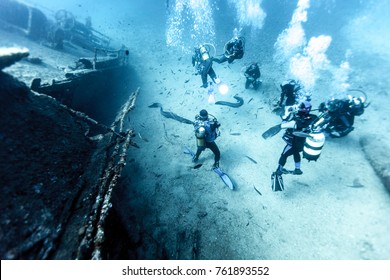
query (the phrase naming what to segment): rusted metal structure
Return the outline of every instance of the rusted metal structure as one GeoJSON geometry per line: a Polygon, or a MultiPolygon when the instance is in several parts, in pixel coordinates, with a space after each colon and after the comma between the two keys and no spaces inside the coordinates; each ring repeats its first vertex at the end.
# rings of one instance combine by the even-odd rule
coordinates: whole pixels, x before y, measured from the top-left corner
{"type": "Polygon", "coordinates": [[[65,73],[64,79],[60,80],[52,80],[50,84],[46,82],[43,84],[40,78],[35,78],[32,82],[30,88],[36,92],[46,94],[54,97],[61,102],[76,109],[79,102],[75,101],[75,95],[81,94],[78,89],[85,81],[92,80],[96,77],[101,76],[105,72],[126,66],[128,62],[128,52],[125,48],[113,51],[96,49],[93,57],[84,57],[77,60],[74,67],[70,66],[72,70],[65,73]]]}
{"type": "MultiPolygon", "coordinates": [[[[127,65],[128,63],[129,51],[123,46],[115,49],[111,46],[112,40],[107,36],[92,28],[91,21],[88,17],[85,24],[78,21],[71,12],[61,9],[49,16],[39,9],[23,2],[12,0],[0,0],[0,28],[15,34],[19,34],[39,43],[41,47],[48,47],[56,51],[62,52],[68,57],[74,57],[75,65],[61,66],[64,72],[51,78],[47,75],[42,75],[37,67],[35,78],[27,82],[33,91],[54,97],[63,104],[80,111],[90,114],[95,117],[102,112],[107,112],[104,107],[108,106],[112,108],[119,107],[124,100],[122,94],[115,93],[129,74],[127,65]]],[[[112,113],[110,116],[102,117],[101,120],[113,117],[112,113]]],[[[58,69],[59,65],[50,65],[50,67],[58,69]]]]}
{"type": "Polygon", "coordinates": [[[34,40],[46,41],[50,46],[58,49],[62,49],[67,45],[71,47],[78,47],[92,51],[96,48],[103,49],[110,49],[111,38],[92,28],[91,19],[87,18],[85,24],[78,21],[71,12],[62,9],[55,12],[54,15],[47,15],[39,9],[31,5],[19,1],[11,0],[0,0],[0,27],[14,31],[17,31],[34,40]]]}

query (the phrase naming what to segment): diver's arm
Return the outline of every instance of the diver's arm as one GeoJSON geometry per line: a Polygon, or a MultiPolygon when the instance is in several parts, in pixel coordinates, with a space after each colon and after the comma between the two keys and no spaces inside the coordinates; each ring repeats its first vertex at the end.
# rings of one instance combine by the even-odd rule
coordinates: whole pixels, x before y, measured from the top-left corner
{"type": "Polygon", "coordinates": [[[232,56],[233,54],[231,51],[232,45],[233,47],[233,42],[229,41],[225,44],[225,55],[228,57],[232,56]]]}
{"type": "Polygon", "coordinates": [[[283,129],[294,128],[296,127],[296,123],[293,119],[293,121],[283,122],[281,124],[281,128],[283,129]]]}
{"type": "Polygon", "coordinates": [[[248,66],[244,74],[245,77],[247,78],[251,77],[250,66],[248,66]]]}

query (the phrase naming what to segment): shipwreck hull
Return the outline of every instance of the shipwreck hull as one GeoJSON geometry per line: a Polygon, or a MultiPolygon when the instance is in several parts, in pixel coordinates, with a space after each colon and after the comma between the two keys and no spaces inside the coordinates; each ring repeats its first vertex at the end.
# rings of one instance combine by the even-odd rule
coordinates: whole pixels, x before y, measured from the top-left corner
{"type": "Polygon", "coordinates": [[[31,84],[31,89],[36,92],[48,95],[53,97],[63,104],[77,110],[85,113],[99,121],[106,123],[110,123],[121,106],[126,100],[128,96],[127,87],[133,76],[132,70],[127,63],[127,52],[120,50],[115,57],[92,59],[82,58],[78,60],[83,62],[83,69],[79,69],[66,73],[63,80],[52,80],[51,84],[47,83],[43,84],[40,78],[34,79],[31,84]]]}
{"type": "Polygon", "coordinates": [[[41,39],[46,37],[47,32],[48,20],[46,16],[43,12],[38,9],[16,1],[8,0],[0,0],[0,25],[7,29],[15,30],[27,36],[32,39],[36,40],[41,39]]]}

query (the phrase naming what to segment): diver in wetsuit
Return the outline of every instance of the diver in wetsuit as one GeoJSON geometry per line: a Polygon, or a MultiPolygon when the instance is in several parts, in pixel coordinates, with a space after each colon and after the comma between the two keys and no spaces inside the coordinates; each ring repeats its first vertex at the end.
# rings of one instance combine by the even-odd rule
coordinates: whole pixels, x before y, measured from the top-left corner
{"type": "Polygon", "coordinates": [[[224,50],[224,54],[220,55],[220,57],[218,58],[213,58],[213,62],[214,61],[220,64],[226,62],[227,60],[229,64],[233,62],[234,60],[243,58],[245,46],[245,41],[244,37],[240,37],[236,36],[230,40],[225,44],[224,50]]]}
{"type": "Polygon", "coordinates": [[[303,101],[298,107],[298,113],[291,112],[289,118],[283,121],[280,128],[285,128],[286,130],[282,138],[287,143],[279,159],[279,164],[276,173],[281,175],[283,172],[283,168],[286,163],[288,157],[293,155],[295,164],[295,169],[292,174],[299,175],[304,174],[301,170],[301,159],[300,152],[302,152],[306,138],[302,137],[296,136],[292,133],[297,131],[304,132],[310,132],[309,126],[318,118],[316,115],[310,113],[312,107],[310,101],[303,101]]]}
{"type": "Polygon", "coordinates": [[[322,113],[320,117],[324,119],[322,126],[325,131],[330,137],[335,138],[339,138],[345,136],[354,130],[354,120],[355,116],[359,116],[363,114],[366,107],[364,97],[354,97],[349,94],[346,98],[338,99],[332,99],[321,103],[318,110],[322,113]]]}
{"type": "Polygon", "coordinates": [[[247,89],[252,85],[255,90],[257,90],[261,82],[257,80],[261,75],[259,67],[257,63],[256,62],[252,62],[246,69],[244,73],[244,75],[246,78],[245,88],[247,89]]]}
{"type": "Polygon", "coordinates": [[[206,88],[208,87],[207,76],[208,74],[212,80],[217,84],[221,83],[220,82],[220,81],[217,77],[215,72],[212,67],[212,60],[210,56],[209,51],[206,47],[205,45],[200,45],[199,47],[195,47],[194,50],[194,54],[192,57],[192,64],[195,68],[197,72],[196,73],[201,75],[202,83],[201,87],[206,88]]]}
{"type": "Polygon", "coordinates": [[[220,124],[215,117],[210,118],[208,112],[203,108],[199,113],[199,115],[196,115],[194,123],[195,135],[197,139],[197,151],[193,158],[193,162],[197,162],[201,153],[208,147],[214,154],[214,161],[213,168],[219,167],[220,154],[220,150],[215,142],[216,139],[219,135],[219,130],[220,124]]]}
{"type": "Polygon", "coordinates": [[[286,143],[278,162],[278,166],[275,172],[272,173],[271,178],[272,185],[271,186],[273,191],[283,191],[284,189],[282,174],[286,173],[287,174],[291,173],[297,175],[304,174],[301,170],[301,157],[300,152],[304,151],[304,147],[306,140],[306,136],[299,136],[296,132],[305,134],[311,132],[311,126],[318,118],[316,115],[310,114],[311,108],[311,104],[309,101],[305,101],[299,104],[297,112],[291,112],[288,118],[281,123],[280,128],[286,129],[286,130],[282,138],[286,143]],[[287,158],[293,154],[295,165],[295,169],[291,172],[283,168],[287,161],[287,158]]]}
{"type": "Polygon", "coordinates": [[[287,80],[280,84],[281,92],[280,100],[279,102],[279,106],[291,106],[295,105],[297,100],[297,96],[296,94],[301,88],[301,87],[300,83],[292,79],[288,80],[287,80]],[[285,97],[286,99],[285,104],[283,104],[285,97]]]}
{"type": "Polygon", "coordinates": [[[291,111],[294,111],[299,104],[304,101],[311,101],[311,96],[310,92],[305,91],[304,87],[302,86],[300,82],[292,79],[284,81],[280,86],[281,90],[280,100],[277,104],[278,107],[274,110],[281,111],[283,115],[282,120],[288,117],[291,111]],[[283,102],[286,97],[285,103],[283,102]]]}

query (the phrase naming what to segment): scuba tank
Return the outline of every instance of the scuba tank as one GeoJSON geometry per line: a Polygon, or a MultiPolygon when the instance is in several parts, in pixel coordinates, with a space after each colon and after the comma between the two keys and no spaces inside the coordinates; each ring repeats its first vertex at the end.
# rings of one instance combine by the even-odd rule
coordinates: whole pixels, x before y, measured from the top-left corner
{"type": "Polygon", "coordinates": [[[205,61],[210,58],[206,48],[205,46],[201,45],[199,49],[200,54],[203,61],[205,61]]]}
{"type": "Polygon", "coordinates": [[[202,126],[201,126],[195,131],[196,141],[197,147],[204,147],[205,145],[205,135],[206,131],[204,127],[202,126]]]}
{"type": "Polygon", "coordinates": [[[311,136],[307,137],[306,137],[303,150],[303,158],[309,159],[307,160],[309,161],[313,160],[315,161],[319,158],[322,149],[325,142],[325,136],[323,132],[314,132],[309,134],[311,136]]]}

